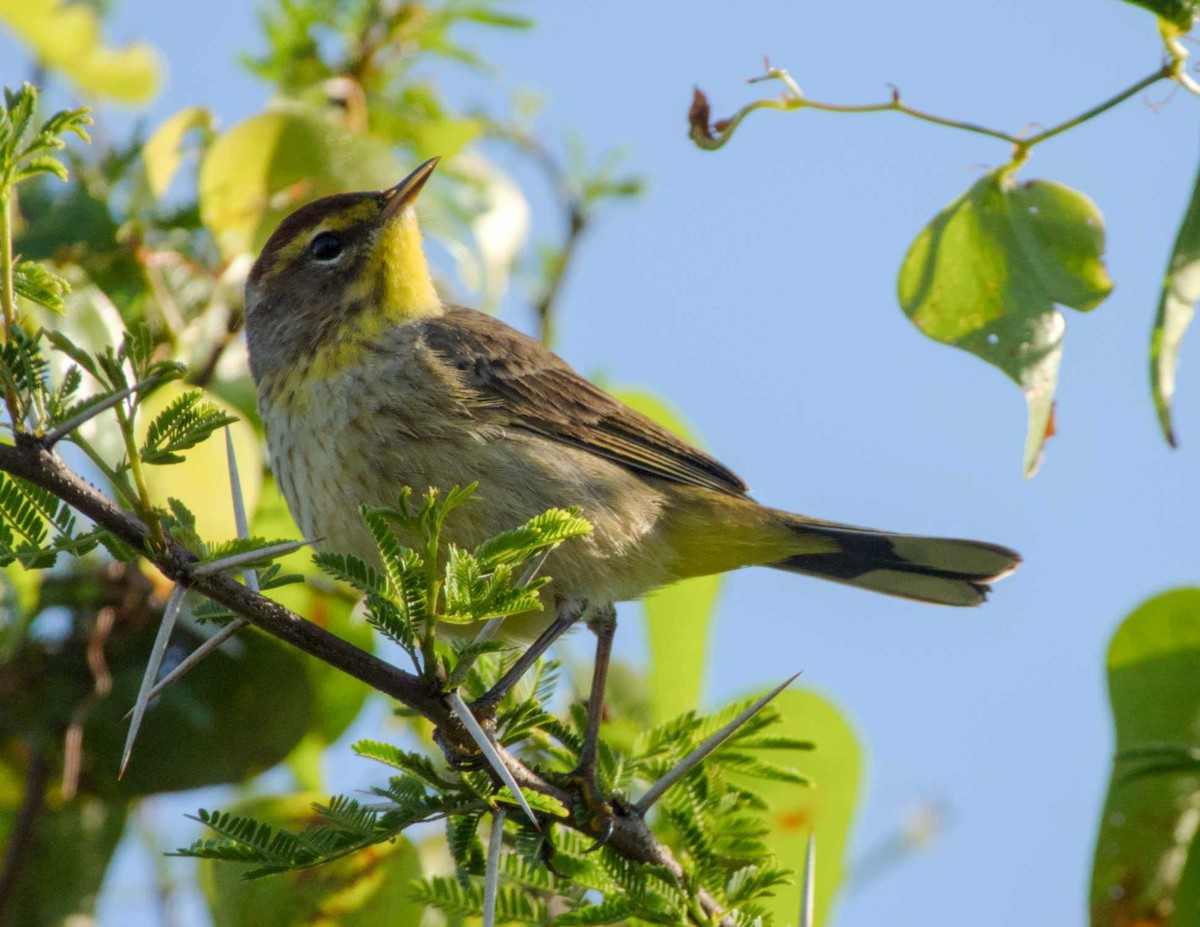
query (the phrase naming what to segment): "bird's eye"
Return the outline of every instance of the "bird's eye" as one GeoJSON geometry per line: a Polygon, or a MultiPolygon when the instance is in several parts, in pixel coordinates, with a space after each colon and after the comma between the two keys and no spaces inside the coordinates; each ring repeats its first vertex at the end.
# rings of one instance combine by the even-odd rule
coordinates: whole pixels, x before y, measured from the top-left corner
{"type": "Polygon", "coordinates": [[[337,235],[329,232],[323,232],[315,237],[311,242],[308,250],[313,259],[323,262],[331,262],[336,260],[341,256],[343,249],[343,243],[337,235]]]}

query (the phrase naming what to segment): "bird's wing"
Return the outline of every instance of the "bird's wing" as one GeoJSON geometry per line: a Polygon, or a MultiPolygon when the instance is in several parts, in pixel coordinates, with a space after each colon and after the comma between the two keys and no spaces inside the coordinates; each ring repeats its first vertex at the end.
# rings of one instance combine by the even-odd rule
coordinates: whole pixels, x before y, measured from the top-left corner
{"type": "Polygon", "coordinates": [[[739,477],[711,457],[588,382],[560,358],[537,341],[486,314],[460,307],[448,307],[444,314],[421,321],[424,343],[458,371],[472,398],[502,416],[507,427],[520,428],[601,456],[642,474],[736,495],[744,495],[749,489],[739,477]]]}

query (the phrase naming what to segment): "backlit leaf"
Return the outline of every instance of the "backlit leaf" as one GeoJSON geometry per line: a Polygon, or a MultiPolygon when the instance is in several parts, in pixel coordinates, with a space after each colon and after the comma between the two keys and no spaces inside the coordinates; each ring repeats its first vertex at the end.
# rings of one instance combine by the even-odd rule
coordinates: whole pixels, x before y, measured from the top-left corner
{"type": "Polygon", "coordinates": [[[1023,466],[1027,477],[1037,469],[1051,421],[1065,322],[1056,303],[1085,311],[1096,307],[1113,288],[1103,262],[1104,234],[1101,213],[1089,198],[1056,182],[1035,180],[1016,184],[1010,167],[988,174],[933,219],[912,244],[899,273],[899,302],[911,321],[932,339],[967,350],[1002,370],[1023,389],[1029,411],[1023,466]]]}

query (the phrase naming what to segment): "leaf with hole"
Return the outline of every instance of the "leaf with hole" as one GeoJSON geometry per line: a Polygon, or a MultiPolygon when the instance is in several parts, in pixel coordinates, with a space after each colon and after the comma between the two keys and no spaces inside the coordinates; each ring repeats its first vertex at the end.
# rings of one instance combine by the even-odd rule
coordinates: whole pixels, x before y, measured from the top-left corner
{"type": "Polygon", "coordinates": [[[898,290],[900,305],[915,326],[932,339],[967,350],[1000,369],[1023,389],[1029,411],[1023,466],[1027,476],[1035,473],[1050,429],[1066,320],[1055,306],[1064,305],[1086,312],[1101,304],[1113,287],[1103,262],[1104,234],[1101,213],[1088,197],[1056,182],[1035,180],[1017,184],[1010,167],[988,174],[933,219],[912,244],[899,273],[898,290]]]}

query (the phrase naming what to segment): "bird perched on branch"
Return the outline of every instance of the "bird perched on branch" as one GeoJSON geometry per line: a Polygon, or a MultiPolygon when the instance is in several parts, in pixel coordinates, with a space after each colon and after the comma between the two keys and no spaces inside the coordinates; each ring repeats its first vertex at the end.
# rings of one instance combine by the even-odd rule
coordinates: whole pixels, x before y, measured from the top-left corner
{"type": "Polygon", "coordinates": [[[743,481],[719,462],[592,385],[546,347],[489,315],[441,301],[432,282],[413,205],[437,164],[434,158],[389,190],[329,196],[300,208],[281,223],[256,261],[247,282],[246,329],[252,368],[277,480],[301,531],[335,550],[372,559],[376,549],[358,513],[360,503],[391,504],[400,488],[480,483],[479,498],[447,526],[447,539],[467,549],[552,507],[578,506],[595,529],[589,538],[561,546],[547,565],[554,600],[522,626],[536,641],[478,707],[490,707],[563,630],[582,617],[598,632],[597,662],[580,772],[592,773],[605,674],[615,622],[613,605],[677,580],[758,564],[911,599],[954,606],[978,606],[993,582],[1015,569],[1019,555],[992,543],[889,533],[823,521],[763,506],[749,497],[743,481]]]}

